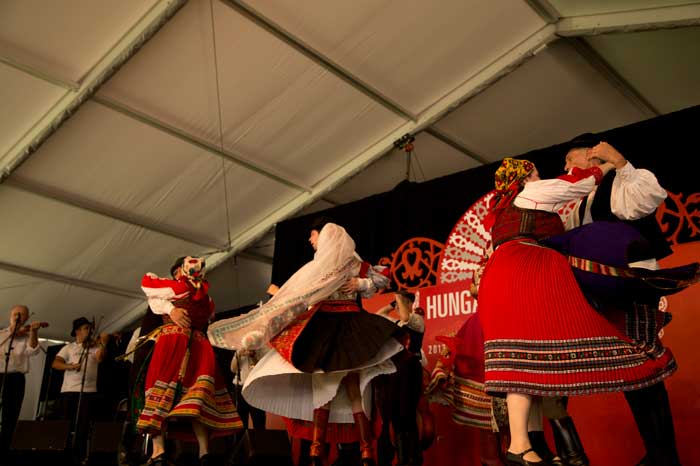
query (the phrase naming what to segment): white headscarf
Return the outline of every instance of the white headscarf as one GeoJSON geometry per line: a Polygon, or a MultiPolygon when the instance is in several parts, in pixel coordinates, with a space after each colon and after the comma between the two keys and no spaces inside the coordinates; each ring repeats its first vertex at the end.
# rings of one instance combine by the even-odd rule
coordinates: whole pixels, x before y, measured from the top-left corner
{"type": "Polygon", "coordinates": [[[354,252],[355,244],[343,227],[329,222],[322,229],[318,237],[317,250],[312,260],[300,268],[278,291],[268,302],[244,315],[216,322],[209,327],[208,336],[213,346],[231,349],[256,349],[263,346],[311,306],[323,300],[337,290],[350,278],[356,276],[359,271],[360,261],[354,252]]]}

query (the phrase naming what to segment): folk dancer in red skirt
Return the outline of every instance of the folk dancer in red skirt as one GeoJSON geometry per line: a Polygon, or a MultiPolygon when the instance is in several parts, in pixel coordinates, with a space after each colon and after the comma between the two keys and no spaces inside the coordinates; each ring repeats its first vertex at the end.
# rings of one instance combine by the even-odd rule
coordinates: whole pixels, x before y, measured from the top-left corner
{"type": "Polygon", "coordinates": [[[358,303],[358,292],[370,293],[381,280],[378,276],[364,280],[359,278],[362,261],[355,252],[355,243],[342,226],[322,221],[312,225],[309,241],[316,251],[313,260],[298,270],[267,303],[245,315],[217,322],[209,328],[209,340],[216,346],[234,349],[242,348],[255,349],[269,343],[272,348],[250,373],[243,388],[243,396],[251,405],[296,421],[314,422],[310,455],[313,465],[323,465],[325,441],[348,442],[341,435],[343,431],[354,431],[353,424],[359,432],[362,465],[374,465],[373,438],[369,422],[372,406],[370,381],[377,376],[394,372],[395,367],[389,358],[404,348],[393,337],[397,327],[385,318],[363,311],[358,303]]]}
{"type": "Polygon", "coordinates": [[[485,337],[485,383],[487,394],[506,394],[511,434],[511,442],[507,454],[508,463],[518,465],[545,464],[532,450],[527,434],[528,417],[533,396],[566,396],[635,389],[655,383],[672,372],[667,363],[668,354],[654,358],[633,344],[625,334],[608,321],[590,305],[579,288],[566,257],[552,249],[540,245],[538,240],[564,233],[563,223],[556,213],[565,203],[586,196],[613,166],[610,162],[585,170],[575,170],[569,175],[550,180],[540,180],[536,168],[531,162],[506,158],[496,173],[497,196],[487,219],[487,227],[492,225],[492,238],[495,250],[486,267],[479,291],[480,315],[485,337]]]}
{"type": "Polygon", "coordinates": [[[213,350],[204,332],[214,313],[214,304],[208,294],[208,282],[203,279],[204,261],[198,258],[187,257],[178,259],[173,279],[160,278],[150,273],[142,278],[142,288],[154,313],[163,315],[164,325],[157,330],[157,337],[145,382],[145,405],[138,419],[137,426],[139,430],[153,433],[153,453],[147,465],[166,465],[163,435],[164,431],[186,430],[191,436],[192,430],[199,446],[200,464],[212,464],[207,448],[211,435],[227,435],[243,427],[226,387],[225,381],[217,366],[213,350]]]}

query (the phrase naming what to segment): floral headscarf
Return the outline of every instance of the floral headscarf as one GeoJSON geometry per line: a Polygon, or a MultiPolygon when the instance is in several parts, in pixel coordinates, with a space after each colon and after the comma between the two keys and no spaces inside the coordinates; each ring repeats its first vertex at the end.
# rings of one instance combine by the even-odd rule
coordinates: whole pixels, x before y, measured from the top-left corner
{"type": "Polygon", "coordinates": [[[522,182],[532,173],[535,168],[534,164],[527,160],[516,159],[508,157],[503,160],[501,165],[497,170],[495,174],[495,182],[496,194],[493,199],[490,207],[491,211],[484,220],[485,227],[489,230],[493,225],[497,213],[501,210],[510,205],[519,192],[522,182]]]}
{"type": "Polygon", "coordinates": [[[516,193],[522,181],[528,177],[533,171],[535,166],[531,161],[509,158],[505,158],[495,174],[495,186],[498,193],[510,191],[515,187],[516,193]]]}

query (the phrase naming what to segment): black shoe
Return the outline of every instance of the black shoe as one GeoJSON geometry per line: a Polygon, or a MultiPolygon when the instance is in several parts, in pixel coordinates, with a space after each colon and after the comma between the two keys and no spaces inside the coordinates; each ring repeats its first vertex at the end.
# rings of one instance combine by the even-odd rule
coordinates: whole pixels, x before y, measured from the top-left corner
{"type": "Polygon", "coordinates": [[[215,466],[215,461],[214,457],[210,454],[207,453],[199,458],[199,462],[200,466],[215,466]]]}
{"type": "Polygon", "coordinates": [[[513,453],[509,451],[506,452],[506,460],[509,466],[549,466],[547,462],[541,461],[529,461],[523,458],[528,452],[533,452],[535,451],[531,448],[517,454],[513,453]]]}
{"type": "Polygon", "coordinates": [[[145,464],[145,466],[167,466],[168,464],[164,452],[156,457],[151,457],[145,464]]]}
{"type": "Polygon", "coordinates": [[[658,383],[642,389],[623,392],[630,407],[645,448],[644,464],[651,466],[680,466],[680,461],[676,445],[675,434],[670,403],[666,389],[663,382],[658,383]]]}

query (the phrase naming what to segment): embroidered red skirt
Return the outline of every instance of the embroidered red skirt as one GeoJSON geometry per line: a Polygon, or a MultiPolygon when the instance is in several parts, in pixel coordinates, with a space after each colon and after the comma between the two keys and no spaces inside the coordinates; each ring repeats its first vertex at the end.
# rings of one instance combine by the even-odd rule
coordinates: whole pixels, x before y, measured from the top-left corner
{"type": "MultiPolygon", "coordinates": [[[[243,427],[222,376],[219,372],[212,347],[206,337],[201,331],[195,330],[190,342],[190,330],[181,328],[173,323],[163,327],[155,345],[145,381],[145,405],[138,419],[137,426],[141,431],[162,432],[165,428],[165,421],[185,420],[182,430],[191,431],[191,421],[196,420],[205,426],[215,434],[230,434],[243,427]]],[[[175,423],[171,423],[166,427],[170,432],[175,423]]],[[[179,423],[175,430],[181,430],[179,423]]]]}
{"type": "Polygon", "coordinates": [[[652,354],[637,346],[624,334],[622,323],[610,321],[611,316],[603,316],[590,306],[580,289],[564,255],[532,242],[515,240],[503,244],[493,253],[481,281],[479,292],[479,312],[484,333],[485,375],[486,392],[503,393],[515,392],[546,396],[581,395],[601,392],[633,390],[653,384],[672,374],[677,366],[669,349],[652,354]]]}

